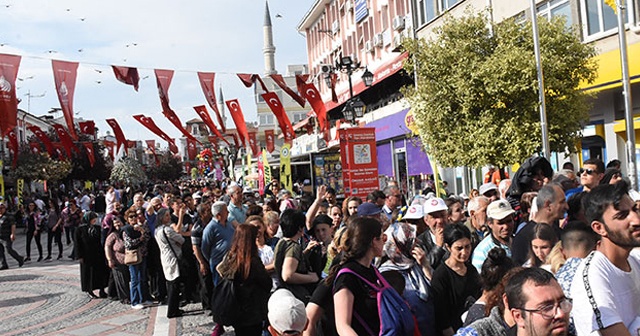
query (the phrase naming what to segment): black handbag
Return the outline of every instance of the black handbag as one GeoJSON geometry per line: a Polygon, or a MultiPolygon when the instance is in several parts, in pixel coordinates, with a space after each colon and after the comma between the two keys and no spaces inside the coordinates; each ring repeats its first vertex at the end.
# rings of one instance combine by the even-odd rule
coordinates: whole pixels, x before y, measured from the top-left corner
{"type": "Polygon", "coordinates": [[[239,285],[233,279],[221,278],[215,288],[213,289],[211,303],[211,310],[214,321],[223,325],[235,325],[241,318],[241,305],[237,298],[237,290],[239,285]]]}

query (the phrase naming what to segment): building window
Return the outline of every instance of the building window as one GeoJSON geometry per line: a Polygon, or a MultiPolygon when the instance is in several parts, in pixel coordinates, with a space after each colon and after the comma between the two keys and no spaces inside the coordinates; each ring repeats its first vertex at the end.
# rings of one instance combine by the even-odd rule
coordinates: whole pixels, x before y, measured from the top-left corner
{"type": "Polygon", "coordinates": [[[462,0],[440,0],[441,7],[442,11],[443,12],[451,8],[456,4],[462,0]]]}
{"type": "Polygon", "coordinates": [[[553,0],[549,1],[545,1],[537,6],[537,12],[539,16],[547,18],[549,20],[554,17],[560,15],[565,16],[566,20],[566,26],[569,27],[573,25],[573,21],[571,15],[571,9],[570,5],[569,0],[553,0]]]}
{"type": "MultiPolygon", "coordinates": [[[[587,36],[594,36],[614,30],[617,28],[617,16],[614,12],[613,9],[600,0],[582,0],[581,13],[585,28],[584,35],[587,36]]],[[[628,8],[632,8],[632,4],[627,2],[628,8]]],[[[628,16],[624,19],[628,22],[628,16]]]]}
{"type": "Polygon", "coordinates": [[[269,113],[264,113],[259,115],[259,120],[260,126],[269,126],[274,124],[274,115],[269,113]]]}
{"type": "Polygon", "coordinates": [[[297,123],[302,120],[306,118],[306,113],[295,113],[293,116],[293,122],[294,124],[297,123]]]}
{"type": "Polygon", "coordinates": [[[437,17],[437,13],[436,9],[439,2],[447,2],[455,4],[461,0],[411,0],[413,1],[416,12],[414,16],[416,21],[416,27],[420,27],[426,24],[437,17]]]}

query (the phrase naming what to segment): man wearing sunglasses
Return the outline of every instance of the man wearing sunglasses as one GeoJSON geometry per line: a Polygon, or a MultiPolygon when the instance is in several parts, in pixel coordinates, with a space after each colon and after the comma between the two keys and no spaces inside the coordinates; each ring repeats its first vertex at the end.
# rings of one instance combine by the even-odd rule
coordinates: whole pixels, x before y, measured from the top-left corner
{"type": "Polygon", "coordinates": [[[590,159],[584,162],[583,167],[580,171],[580,181],[583,187],[583,191],[589,191],[597,186],[600,182],[604,174],[604,164],[602,160],[596,159],[590,159]]]}
{"type": "Polygon", "coordinates": [[[551,273],[541,268],[525,268],[513,276],[508,282],[505,291],[507,301],[516,324],[518,336],[527,335],[551,335],[555,336],[562,335],[567,335],[572,304],[570,300],[565,297],[561,287],[551,273]]]}

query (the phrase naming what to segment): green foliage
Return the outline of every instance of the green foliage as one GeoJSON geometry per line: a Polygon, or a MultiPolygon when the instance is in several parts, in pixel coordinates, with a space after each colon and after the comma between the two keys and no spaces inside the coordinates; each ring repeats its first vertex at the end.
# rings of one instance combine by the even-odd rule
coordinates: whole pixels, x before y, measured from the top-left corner
{"type": "Polygon", "coordinates": [[[37,180],[45,180],[53,182],[59,181],[64,179],[70,174],[72,167],[70,160],[64,160],[60,161],[52,158],[46,153],[33,153],[27,147],[19,153],[17,165],[15,169],[10,170],[9,177],[13,179],[23,179],[29,182],[37,180]]]}
{"type": "MultiPolygon", "coordinates": [[[[466,17],[446,19],[444,25],[436,29],[433,40],[406,40],[404,46],[411,54],[404,68],[410,73],[417,72],[417,87],[405,88],[403,92],[411,105],[423,144],[428,144],[430,154],[442,166],[466,166],[477,167],[489,164],[504,166],[522,161],[541,149],[541,138],[537,73],[531,23],[519,24],[510,19],[494,25],[491,35],[485,15],[468,13],[466,17]]],[[[592,46],[581,43],[574,29],[566,27],[563,19],[538,20],[545,85],[546,110],[551,151],[575,152],[577,140],[581,137],[582,124],[588,120],[588,95],[577,88],[581,81],[592,82],[596,75],[596,66],[592,59],[597,54],[592,46]]]]}
{"type": "Polygon", "coordinates": [[[138,161],[131,157],[126,156],[119,159],[115,164],[111,171],[110,180],[113,182],[122,182],[128,185],[140,185],[146,182],[147,177],[141,165],[138,161]]]}
{"type": "Polygon", "coordinates": [[[149,177],[149,179],[157,181],[171,181],[179,179],[183,174],[183,165],[181,161],[169,152],[166,152],[160,159],[160,164],[152,166],[147,169],[147,173],[149,177]]]}
{"type": "MultiPolygon", "coordinates": [[[[91,167],[85,148],[79,143],[75,144],[81,153],[73,152],[73,168],[69,178],[71,179],[83,181],[94,181],[99,180],[104,181],[109,179],[113,164],[110,158],[105,158],[105,146],[100,142],[92,142],[94,153],[95,162],[93,167],[91,167]]],[[[81,137],[81,141],[84,141],[81,137]]]]}

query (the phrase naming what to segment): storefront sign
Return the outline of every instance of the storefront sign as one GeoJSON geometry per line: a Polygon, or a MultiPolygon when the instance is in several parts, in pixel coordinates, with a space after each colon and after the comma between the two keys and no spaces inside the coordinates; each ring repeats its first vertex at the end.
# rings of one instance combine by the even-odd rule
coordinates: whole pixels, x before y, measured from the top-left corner
{"type": "Polygon", "coordinates": [[[378,166],[376,148],[376,136],[374,128],[351,128],[339,130],[340,144],[340,149],[343,168],[343,180],[345,187],[345,196],[356,196],[364,198],[371,192],[379,189],[378,172],[378,166]]]}
{"type": "Polygon", "coordinates": [[[341,198],[345,196],[344,186],[342,176],[341,154],[337,152],[331,152],[329,153],[318,153],[313,155],[313,165],[314,187],[316,188],[321,185],[324,185],[332,188],[336,190],[336,195],[341,198]]]}

